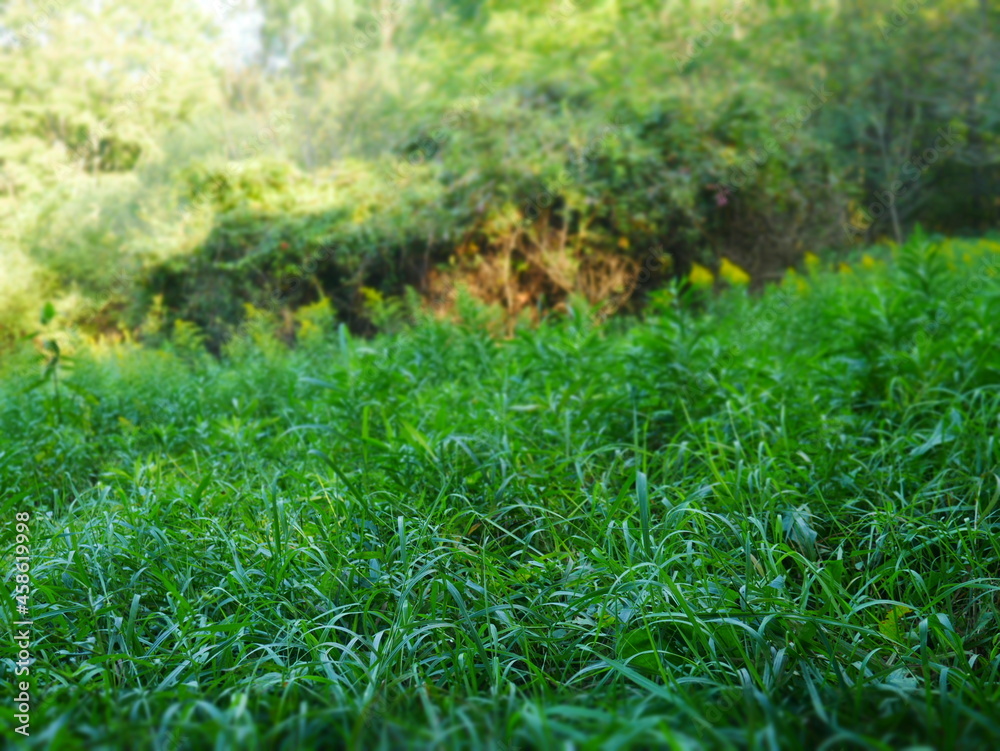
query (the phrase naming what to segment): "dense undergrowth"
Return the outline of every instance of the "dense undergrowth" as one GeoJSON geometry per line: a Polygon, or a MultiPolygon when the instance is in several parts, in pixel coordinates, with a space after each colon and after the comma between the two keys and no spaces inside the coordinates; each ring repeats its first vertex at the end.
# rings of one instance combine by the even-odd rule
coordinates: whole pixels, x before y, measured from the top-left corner
{"type": "MultiPolygon", "coordinates": [[[[742,290],[681,301],[669,287],[655,296],[642,321],[603,318],[578,298],[567,315],[496,337],[500,314],[466,300],[460,322],[424,319],[394,334],[361,340],[329,324],[315,323],[292,349],[258,329],[231,343],[221,361],[206,354],[192,330],[157,351],[128,344],[98,346],[55,364],[42,384],[25,392],[42,372],[33,349],[5,359],[0,388],[0,473],[4,516],[31,511],[35,635],[33,742],[39,748],[191,748],[903,748],[992,748],[1000,739],[1000,445],[1000,243],[917,240],[855,259],[837,273],[815,269],[755,298],[742,290]]],[[[8,738],[10,711],[0,714],[8,738]]]]}
{"type": "Polygon", "coordinates": [[[408,286],[433,299],[443,284],[462,280],[479,299],[502,304],[512,316],[582,295],[593,304],[613,296],[645,298],[651,284],[635,290],[628,282],[645,269],[659,280],[685,276],[693,262],[715,268],[726,257],[763,284],[802,262],[802,254],[892,238],[900,243],[916,222],[946,234],[972,234],[996,227],[1000,216],[1000,63],[997,7],[981,0],[918,2],[836,0],[747,2],[728,0],[435,0],[431,2],[292,0],[217,3],[63,0],[42,12],[20,0],[0,11],[0,265],[0,343],[29,329],[41,301],[48,300],[93,332],[134,331],[160,299],[169,319],[193,321],[217,344],[244,318],[245,303],[281,312],[327,297],[354,333],[371,333],[363,287],[396,297],[408,286]],[[260,11],[258,51],[225,49],[219,38],[260,11]]]}

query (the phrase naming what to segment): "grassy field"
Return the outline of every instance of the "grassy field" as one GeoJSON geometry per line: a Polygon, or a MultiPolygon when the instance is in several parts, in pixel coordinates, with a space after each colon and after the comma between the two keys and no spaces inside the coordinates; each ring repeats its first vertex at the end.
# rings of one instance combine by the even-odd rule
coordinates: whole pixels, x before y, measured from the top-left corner
{"type": "MultiPolygon", "coordinates": [[[[15,513],[30,512],[33,638],[31,745],[38,748],[541,748],[996,748],[1000,736],[1000,243],[917,239],[903,248],[875,249],[840,268],[791,277],[765,294],[658,291],[643,320],[602,320],[582,303],[542,325],[503,335],[491,310],[466,302],[460,323],[423,318],[395,333],[364,341],[320,325],[292,350],[258,329],[231,344],[221,361],[202,352],[195,330],[160,351],[132,345],[96,346],[58,364],[38,387],[38,353],[29,348],[5,360],[0,386],[0,479],[7,548],[13,543],[15,513]]],[[[15,738],[9,706],[0,716],[5,738],[15,738]]],[[[5,591],[5,619],[19,619],[5,591]]]]}

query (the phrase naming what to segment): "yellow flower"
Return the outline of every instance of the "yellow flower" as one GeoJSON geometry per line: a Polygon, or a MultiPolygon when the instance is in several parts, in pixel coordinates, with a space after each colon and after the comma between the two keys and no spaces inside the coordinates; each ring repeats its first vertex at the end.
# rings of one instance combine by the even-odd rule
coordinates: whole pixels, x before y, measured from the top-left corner
{"type": "Polygon", "coordinates": [[[721,277],[729,283],[735,286],[746,286],[750,281],[750,275],[737,265],[726,258],[722,258],[719,272],[721,277]]]}
{"type": "Polygon", "coordinates": [[[627,249],[630,247],[630,243],[627,237],[620,237],[617,244],[619,248],[623,249],[627,249]]]}
{"type": "Polygon", "coordinates": [[[804,259],[807,270],[811,273],[817,270],[821,263],[820,258],[814,253],[807,251],[804,255],[804,259]]]}
{"type": "Polygon", "coordinates": [[[324,297],[313,303],[298,308],[294,313],[294,317],[299,326],[296,336],[299,340],[321,339],[324,332],[332,330],[335,324],[334,311],[328,298],[324,297]]]}
{"type": "Polygon", "coordinates": [[[692,268],[689,277],[689,281],[695,286],[711,286],[714,282],[714,276],[709,269],[697,263],[692,263],[692,268]]]}
{"type": "Polygon", "coordinates": [[[866,269],[872,269],[876,267],[877,263],[875,259],[869,254],[865,253],[861,259],[861,265],[866,269]]]}
{"type": "Polygon", "coordinates": [[[842,273],[849,274],[853,273],[853,269],[845,262],[840,262],[838,266],[838,270],[842,273]]]}
{"type": "Polygon", "coordinates": [[[369,306],[383,302],[383,295],[376,289],[369,287],[363,286],[360,290],[366,302],[369,306]]]}
{"type": "Polygon", "coordinates": [[[310,319],[301,320],[296,336],[299,339],[307,339],[313,337],[318,331],[317,327],[310,319]]]}

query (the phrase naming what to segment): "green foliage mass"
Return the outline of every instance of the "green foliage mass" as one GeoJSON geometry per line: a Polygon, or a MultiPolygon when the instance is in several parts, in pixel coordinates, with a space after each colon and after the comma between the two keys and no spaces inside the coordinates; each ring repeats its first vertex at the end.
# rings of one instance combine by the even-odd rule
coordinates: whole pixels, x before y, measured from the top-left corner
{"type": "Polygon", "coordinates": [[[977,233],[996,226],[1000,180],[997,8],[976,0],[915,3],[775,0],[759,3],[620,0],[444,2],[267,0],[257,16],[235,0],[194,7],[189,2],[97,4],[65,0],[38,15],[24,2],[5,3],[0,22],[7,39],[0,47],[0,167],[4,265],[11,269],[0,314],[10,339],[47,298],[94,330],[135,329],[160,297],[168,318],[195,321],[218,347],[249,303],[278,311],[328,297],[353,331],[371,331],[360,291],[365,286],[396,297],[409,285],[428,296],[439,278],[463,279],[481,300],[502,303],[509,313],[563,304],[574,294],[595,303],[622,293],[654,248],[669,260],[640,294],[697,263],[713,267],[724,256],[751,273],[756,284],[777,278],[803,254],[888,236],[901,242],[916,221],[948,233],[977,233]],[[222,43],[255,17],[261,22],[258,47],[247,34],[235,48],[222,43]]]}
{"type": "MultiPolygon", "coordinates": [[[[1000,446],[996,440],[1000,407],[1000,242],[943,242],[919,235],[904,247],[850,259],[850,268],[797,275],[758,298],[738,289],[697,303],[669,285],[653,298],[642,321],[617,317],[607,323],[578,296],[566,315],[495,338],[501,311],[461,296],[459,324],[424,315],[401,331],[364,340],[331,326],[329,304],[299,314],[300,340],[293,349],[274,338],[266,312],[218,360],[205,354],[198,328],[181,323],[169,345],[155,350],[127,343],[80,352],[67,364],[27,348],[4,362],[0,386],[0,483],[4,515],[30,511],[34,681],[31,748],[582,748],[994,748],[1000,740],[1000,446]]],[[[44,337],[59,339],[60,317],[47,308],[44,337]]],[[[11,592],[3,592],[4,615],[13,622],[11,592]]],[[[10,711],[0,714],[3,732],[11,738],[10,711]]]]}

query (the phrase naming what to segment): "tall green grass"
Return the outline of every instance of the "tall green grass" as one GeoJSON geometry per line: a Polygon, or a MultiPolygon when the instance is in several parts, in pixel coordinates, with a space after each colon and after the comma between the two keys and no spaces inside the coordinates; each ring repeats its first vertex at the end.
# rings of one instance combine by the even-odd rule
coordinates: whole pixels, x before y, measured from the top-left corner
{"type": "MultiPolygon", "coordinates": [[[[838,274],[818,270],[755,298],[738,289],[712,300],[669,290],[658,293],[644,320],[606,322],[579,303],[568,315],[502,339],[484,333],[481,318],[455,323],[428,318],[400,333],[364,341],[333,331],[299,347],[239,345],[221,362],[190,348],[149,350],[127,344],[78,355],[60,378],[61,416],[49,382],[29,391],[33,352],[10,357],[0,384],[0,476],[3,516],[32,511],[35,638],[33,748],[904,748],[991,748],[1000,740],[1000,517],[1000,283],[1000,244],[918,239],[906,247],[863,257],[838,274]]],[[[5,738],[13,738],[9,708],[0,715],[5,738]]],[[[18,620],[4,591],[5,618],[18,620]]]]}

